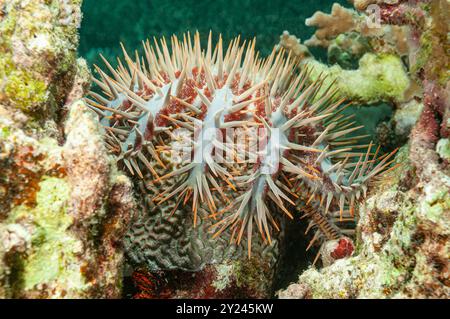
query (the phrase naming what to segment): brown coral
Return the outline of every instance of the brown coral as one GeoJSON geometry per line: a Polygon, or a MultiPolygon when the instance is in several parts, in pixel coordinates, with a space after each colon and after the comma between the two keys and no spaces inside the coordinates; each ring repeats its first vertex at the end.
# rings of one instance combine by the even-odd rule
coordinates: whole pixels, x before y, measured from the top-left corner
{"type": "Polygon", "coordinates": [[[356,20],[358,16],[354,11],[343,7],[337,3],[333,4],[331,14],[327,14],[320,11],[316,12],[312,17],[305,20],[306,26],[313,26],[319,28],[311,39],[305,41],[305,45],[310,46],[319,46],[328,47],[330,40],[336,37],[337,35],[354,30],[357,26],[356,20]]]}
{"type": "Polygon", "coordinates": [[[280,41],[278,46],[279,48],[283,48],[289,52],[291,52],[297,57],[300,59],[303,59],[310,56],[311,55],[307,47],[300,42],[302,41],[295,36],[296,35],[290,35],[288,31],[284,31],[282,35],[280,37],[280,41]]]}

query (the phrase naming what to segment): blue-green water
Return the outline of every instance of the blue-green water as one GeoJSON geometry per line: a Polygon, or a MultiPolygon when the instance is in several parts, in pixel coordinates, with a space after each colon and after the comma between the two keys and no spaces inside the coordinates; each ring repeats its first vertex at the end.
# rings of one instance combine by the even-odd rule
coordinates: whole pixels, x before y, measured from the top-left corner
{"type": "MultiPolygon", "coordinates": [[[[286,30],[302,39],[307,39],[313,34],[314,29],[305,26],[304,21],[318,10],[329,12],[333,3],[337,2],[349,6],[346,0],[237,0],[133,0],[84,0],[82,9],[84,16],[81,31],[80,53],[91,63],[98,62],[98,52],[111,58],[120,54],[119,42],[123,42],[128,49],[138,49],[142,40],[149,38],[164,36],[169,37],[173,34],[180,35],[187,31],[199,31],[205,40],[210,30],[215,34],[222,34],[225,42],[239,35],[246,40],[257,36],[257,47],[263,55],[267,55],[278,42],[282,32],[286,30]]],[[[323,56],[324,52],[316,50],[314,54],[323,56]]]]}

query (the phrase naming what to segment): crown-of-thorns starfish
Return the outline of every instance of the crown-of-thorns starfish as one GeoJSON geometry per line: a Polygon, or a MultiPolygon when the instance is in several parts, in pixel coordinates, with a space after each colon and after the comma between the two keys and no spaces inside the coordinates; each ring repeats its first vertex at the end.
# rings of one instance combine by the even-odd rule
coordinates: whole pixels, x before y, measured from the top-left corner
{"type": "Polygon", "coordinates": [[[255,50],[255,40],[241,44],[239,38],[232,41],[224,53],[222,37],[213,49],[211,33],[205,50],[201,48],[200,37],[196,32],[193,42],[189,34],[184,35],[182,40],[172,36],[170,49],[164,38],[152,46],[149,41],[143,43],[144,55],[131,58],[123,46],[125,64],[119,58],[115,69],[102,57],[109,71],[109,75],[96,66],[100,79],[94,79],[102,93],[91,92],[86,100],[89,106],[99,114],[107,133],[106,139],[109,149],[116,154],[118,163],[148,187],[171,178],[178,180],[172,187],[161,191],[152,201],[159,205],[169,200],[175,200],[177,209],[187,206],[192,210],[195,226],[199,209],[207,210],[210,217],[219,219],[213,226],[214,237],[229,229],[230,242],[240,244],[243,237],[247,238],[249,257],[254,227],[258,230],[264,241],[271,243],[271,231],[280,227],[273,215],[278,210],[293,219],[292,206],[302,210],[311,220],[310,226],[317,229],[311,244],[321,238],[334,239],[345,234],[334,223],[354,219],[355,202],[366,195],[368,184],[391,164],[393,153],[379,156],[380,147],[375,148],[373,144],[361,145],[357,142],[366,137],[350,134],[361,128],[342,112],[349,104],[344,105],[332,85],[325,87],[323,76],[311,83],[309,69],[300,66],[297,60],[282,50],[273,52],[266,58],[261,58],[255,50]],[[179,165],[168,165],[161,157],[176,138],[172,131],[182,127],[191,144],[193,161],[179,165]],[[252,127],[264,128],[266,143],[254,154],[249,146],[256,140],[249,136],[240,144],[233,143],[233,139],[220,133],[229,128],[236,128],[249,133],[252,127]],[[218,150],[232,153],[234,157],[244,152],[258,159],[253,163],[244,160],[233,163],[217,160],[218,150]],[[165,169],[164,175],[159,174],[156,166],[165,169]]]}

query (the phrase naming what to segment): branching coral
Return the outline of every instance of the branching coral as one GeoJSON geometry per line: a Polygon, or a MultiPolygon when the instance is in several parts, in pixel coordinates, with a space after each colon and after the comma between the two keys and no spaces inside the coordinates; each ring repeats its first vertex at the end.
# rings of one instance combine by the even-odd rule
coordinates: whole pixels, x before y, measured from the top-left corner
{"type": "Polygon", "coordinates": [[[0,103],[23,110],[29,114],[33,113],[40,116],[54,113],[60,103],[64,103],[68,88],[70,88],[76,73],[76,52],[78,41],[77,28],[81,22],[80,0],[66,1],[60,4],[60,1],[27,1],[16,0],[0,2],[0,10],[3,14],[0,18],[0,55],[0,103]],[[60,84],[65,82],[66,86],[60,84]]]}
{"type": "Polygon", "coordinates": [[[279,48],[284,48],[286,51],[291,52],[297,57],[301,59],[308,57],[311,55],[307,47],[301,43],[301,40],[299,39],[294,35],[290,35],[288,31],[284,31],[282,35],[280,37],[280,41],[278,47],[279,48]]]}
{"type": "MultiPolygon", "coordinates": [[[[394,133],[404,135],[412,128],[408,142],[395,160],[402,164],[398,169],[394,169],[391,176],[381,181],[360,209],[360,219],[357,229],[357,253],[349,259],[338,261],[321,270],[309,269],[300,276],[298,283],[280,293],[280,297],[317,298],[448,298],[450,291],[448,265],[449,243],[449,207],[450,174],[447,156],[447,144],[449,134],[448,117],[450,110],[450,101],[448,97],[448,54],[444,53],[448,43],[448,13],[448,1],[402,1],[386,3],[378,0],[382,28],[393,27],[405,27],[409,30],[406,67],[413,86],[405,93],[406,103],[396,103],[398,107],[393,119],[396,125],[394,133]]],[[[383,47],[373,46],[375,53],[382,52],[383,47]]],[[[356,2],[361,10],[368,2],[356,2]]],[[[403,56],[405,51],[399,49],[393,53],[403,56]]]]}
{"type": "Polygon", "coordinates": [[[372,47],[376,51],[404,56],[408,54],[410,44],[408,40],[411,31],[408,26],[390,25],[382,24],[380,19],[387,19],[388,14],[378,7],[370,17],[360,14],[353,10],[344,8],[338,4],[333,4],[332,11],[329,15],[319,11],[310,18],[306,20],[306,25],[318,28],[311,39],[305,41],[305,45],[310,46],[320,46],[328,48],[328,56],[331,63],[338,62],[343,59],[348,65],[348,57],[358,60],[365,52],[369,52],[372,47]],[[345,56],[339,59],[338,53],[345,56]]]}
{"type": "Polygon", "coordinates": [[[333,5],[331,14],[329,15],[319,11],[314,14],[311,18],[306,19],[305,24],[308,26],[313,26],[318,28],[318,29],[312,38],[304,42],[306,46],[323,46],[328,47],[330,40],[343,33],[355,30],[357,26],[357,22],[355,21],[358,16],[354,11],[347,9],[336,3],[333,5]]]}

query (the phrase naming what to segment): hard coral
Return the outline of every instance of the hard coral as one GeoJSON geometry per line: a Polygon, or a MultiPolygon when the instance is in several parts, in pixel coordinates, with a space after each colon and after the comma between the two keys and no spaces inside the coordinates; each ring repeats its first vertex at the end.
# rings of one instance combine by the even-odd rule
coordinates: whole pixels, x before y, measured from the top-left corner
{"type": "MultiPolygon", "coordinates": [[[[97,67],[99,78],[94,80],[100,89],[85,100],[98,114],[107,132],[106,139],[110,151],[116,155],[119,166],[133,176],[145,209],[138,218],[127,236],[126,244],[130,258],[135,265],[144,266],[153,272],[179,270],[202,271],[212,264],[221,264],[242,254],[241,243],[245,243],[249,258],[253,244],[256,248],[258,264],[273,269],[273,252],[276,248],[283,215],[292,218],[296,207],[310,219],[309,229],[315,229],[315,234],[309,246],[329,240],[341,239],[355,219],[354,211],[357,201],[365,196],[369,183],[389,165],[392,154],[381,155],[371,142],[368,146],[357,146],[358,137],[345,137],[358,129],[342,115],[342,99],[337,98],[340,92],[320,77],[310,81],[313,68],[305,68],[296,74],[299,61],[282,50],[275,50],[267,59],[260,59],[254,49],[255,41],[241,46],[239,38],[234,40],[224,54],[222,39],[214,49],[210,33],[206,50],[202,50],[199,34],[193,40],[188,33],[182,41],[173,35],[170,48],[164,38],[152,46],[144,41],[145,58],[132,58],[124,48],[125,64],[120,60],[116,69],[105,60],[109,75],[97,67]],[[187,155],[179,158],[175,152],[177,143],[186,140],[187,155]],[[236,127],[240,135],[222,140],[221,132],[236,127]],[[258,135],[266,140],[257,153],[248,146],[257,143],[258,135]],[[251,129],[260,126],[259,133],[251,129]]],[[[349,247],[338,253],[337,259],[351,253],[349,247]]],[[[270,279],[272,270],[264,274],[270,279]]]]}
{"type": "Polygon", "coordinates": [[[305,45],[310,46],[322,46],[327,47],[332,39],[342,33],[352,31],[357,27],[357,21],[358,15],[354,11],[347,9],[336,3],[332,7],[332,11],[330,15],[328,15],[320,11],[316,12],[313,16],[305,21],[306,26],[313,26],[319,28],[311,39],[305,41],[305,45]]]}
{"type": "MultiPolygon", "coordinates": [[[[373,189],[367,201],[361,205],[357,230],[356,253],[350,258],[339,260],[320,270],[309,269],[300,276],[298,283],[279,296],[292,295],[298,291],[298,298],[448,298],[450,291],[448,263],[449,245],[449,204],[450,176],[446,148],[449,131],[448,116],[450,109],[448,94],[448,54],[444,53],[448,40],[448,1],[389,1],[354,1],[358,9],[363,9],[369,3],[378,3],[381,9],[381,27],[385,30],[393,24],[405,27],[408,46],[391,52],[404,57],[406,48],[409,59],[404,61],[412,84],[405,94],[406,103],[393,102],[398,108],[391,123],[397,126],[390,133],[396,138],[409,132],[409,140],[396,157],[396,161],[399,165],[373,189]]],[[[371,42],[376,55],[385,48],[371,42]]],[[[391,89],[397,85],[390,83],[391,89]]]]}
{"type": "Polygon", "coordinates": [[[328,48],[328,54],[329,58],[336,54],[336,48],[340,48],[344,55],[349,53],[355,63],[362,55],[357,52],[364,48],[363,53],[373,51],[380,53],[398,54],[405,57],[409,52],[411,44],[409,40],[410,36],[411,28],[405,25],[393,25],[383,24],[384,19],[383,16],[378,17],[378,9],[373,13],[371,17],[363,15],[352,10],[334,4],[330,16],[319,11],[307,20],[307,25],[313,26],[318,28],[314,36],[304,43],[308,46],[320,46],[328,48]]]}
{"type": "MultiPolygon", "coordinates": [[[[299,277],[299,282],[309,293],[309,297],[322,298],[447,298],[450,292],[448,282],[448,269],[443,261],[448,253],[448,229],[449,211],[448,193],[450,179],[445,175],[434,174],[429,181],[420,180],[416,187],[404,191],[397,185],[399,176],[385,190],[381,190],[368,199],[367,204],[360,210],[361,218],[358,227],[360,234],[359,250],[355,256],[335,263],[321,270],[309,269],[299,277]]],[[[407,148],[403,153],[408,153],[407,148]]],[[[413,165],[408,169],[414,169],[413,165]]]]}
{"type": "Polygon", "coordinates": [[[0,297],[19,298],[88,298],[97,297],[116,298],[121,296],[123,257],[122,238],[135,209],[131,183],[126,177],[118,173],[103,144],[101,129],[94,114],[79,100],[85,93],[90,84],[90,73],[83,59],[75,59],[78,40],[77,30],[81,18],[80,1],[14,1],[0,2],[0,129],[0,297]],[[63,121],[67,112],[67,123],[63,121]]]}
{"type": "Polygon", "coordinates": [[[282,35],[280,37],[280,41],[278,47],[278,48],[282,48],[289,52],[292,52],[297,58],[302,59],[308,57],[311,55],[308,49],[305,45],[301,44],[301,40],[299,39],[294,35],[290,35],[288,31],[284,31],[282,35]]]}
{"type": "Polygon", "coordinates": [[[330,83],[335,81],[340,96],[359,103],[368,104],[384,101],[390,102],[391,101],[400,102],[404,100],[406,91],[410,86],[410,80],[400,58],[394,55],[383,54],[377,55],[370,53],[366,53],[359,61],[359,68],[356,70],[344,70],[339,66],[327,66],[313,59],[305,60],[303,63],[311,67],[315,70],[311,73],[311,79],[316,79],[320,74],[324,74],[329,77],[325,80],[330,83]]]}
{"type": "Polygon", "coordinates": [[[68,89],[73,81],[75,70],[76,51],[78,42],[77,28],[81,21],[80,1],[76,0],[63,2],[38,0],[34,1],[13,0],[0,2],[0,10],[3,14],[0,19],[0,102],[9,107],[21,109],[29,114],[33,114],[38,118],[56,112],[58,104],[63,103],[68,89]]]}
{"type": "Polygon", "coordinates": [[[131,185],[128,179],[114,171],[112,163],[106,152],[95,116],[81,102],[72,105],[66,126],[67,142],[60,148],[56,140],[47,137],[39,139],[25,135],[9,117],[0,119],[0,129],[7,128],[8,133],[0,138],[1,150],[17,150],[16,155],[11,154],[1,158],[0,168],[3,173],[13,169],[21,174],[18,179],[12,174],[2,175],[2,186],[6,191],[1,194],[1,202],[11,204],[1,207],[0,235],[3,240],[0,249],[2,260],[0,267],[3,297],[46,298],[119,297],[121,293],[121,271],[123,264],[123,252],[119,245],[135,207],[131,192],[131,185]],[[13,196],[18,200],[7,201],[5,196],[13,196]],[[80,172],[75,166],[84,168],[80,172]],[[96,245],[97,240],[103,245],[96,245]]]}

